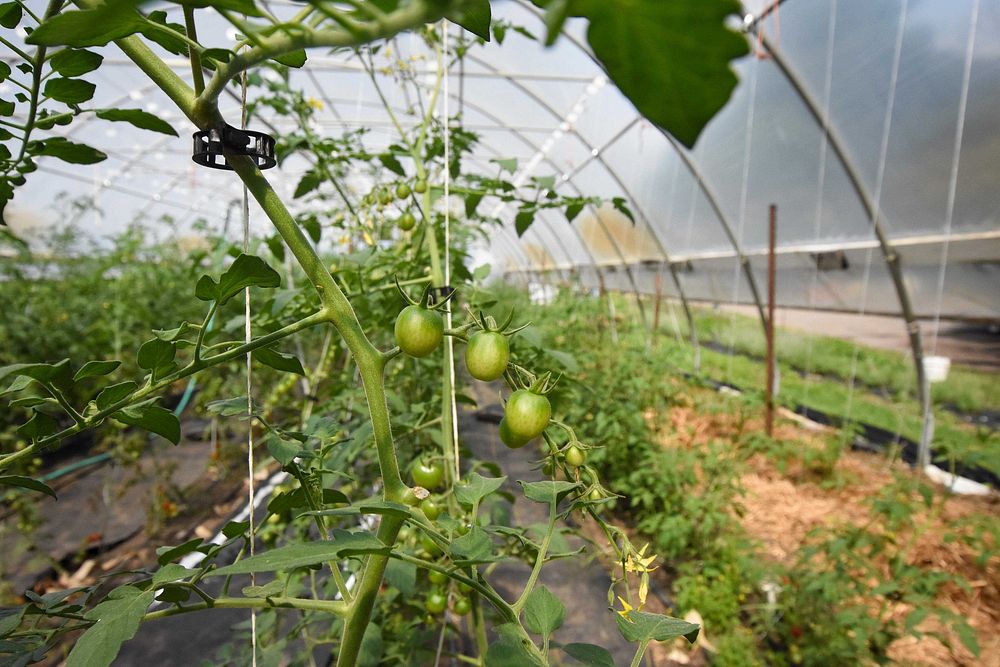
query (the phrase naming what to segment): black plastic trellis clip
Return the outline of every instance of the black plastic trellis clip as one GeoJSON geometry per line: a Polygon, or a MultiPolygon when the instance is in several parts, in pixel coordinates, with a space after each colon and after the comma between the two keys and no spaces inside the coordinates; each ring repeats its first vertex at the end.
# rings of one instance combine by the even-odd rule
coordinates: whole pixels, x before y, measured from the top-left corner
{"type": "Polygon", "coordinates": [[[225,123],[221,128],[214,128],[193,133],[193,160],[200,165],[216,169],[233,170],[224,157],[224,148],[231,153],[252,157],[260,170],[267,169],[276,166],[275,149],[275,138],[264,133],[236,128],[225,123]]]}

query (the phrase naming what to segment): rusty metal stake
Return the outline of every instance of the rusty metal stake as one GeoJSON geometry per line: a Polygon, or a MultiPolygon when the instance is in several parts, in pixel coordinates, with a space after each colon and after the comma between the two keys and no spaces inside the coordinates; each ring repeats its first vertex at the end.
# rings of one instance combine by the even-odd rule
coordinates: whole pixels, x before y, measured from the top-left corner
{"type": "Polygon", "coordinates": [[[774,321],[776,260],[775,256],[776,236],[776,215],[777,207],[772,203],[769,207],[769,244],[768,267],[768,297],[766,364],[766,386],[765,390],[766,410],[766,432],[769,437],[773,437],[774,415],[774,391],[775,369],[774,339],[775,327],[774,321]]]}

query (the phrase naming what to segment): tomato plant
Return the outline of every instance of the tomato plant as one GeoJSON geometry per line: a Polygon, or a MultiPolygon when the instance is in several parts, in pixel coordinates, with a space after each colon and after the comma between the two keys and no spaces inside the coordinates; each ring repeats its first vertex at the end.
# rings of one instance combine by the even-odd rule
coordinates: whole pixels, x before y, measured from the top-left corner
{"type": "MultiPolygon", "coordinates": [[[[414,105],[411,125],[393,122],[398,135],[385,151],[373,151],[358,132],[320,137],[316,114],[323,104],[293,86],[290,70],[308,65],[308,49],[350,49],[384,102],[376,59],[398,33],[412,31],[434,63],[429,101],[439,98],[451,60],[492,35],[488,0],[428,0],[307,4],[279,19],[252,1],[211,0],[184,6],[183,25],[167,22],[166,13],[83,0],[71,6],[51,1],[43,12],[24,11],[20,1],[0,7],[4,28],[25,27],[19,67],[3,69],[27,92],[2,105],[20,120],[3,133],[0,211],[43,157],[86,165],[104,160],[103,152],[50,131],[86,113],[168,135],[178,132],[149,110],[85,108],[94,86],[74,78],[101,66],[102,57],[86,47],[119,48],[181,112],[195,131],[227,134],[220,101],[233,82],[247,77],[249,119],[269,109],[294,129],[277,137],[283,158],[302,152],[309,166],[294,191],[295,215],[250,155],[223,141],[221,157],[274,228],[253,253],[228,247],[196,264],[193,290],[192,308],[134,347],[135,364],[122,369],[120,360],[51,359],[0,368],[20,416],[17,446],[0,456],[0,471],[14,470],[88,430],[113,422],[179,443],[182,429],[175,413],[156,403],[179,383],[216,369],[254,364],[304,381],[274,380],[260,404],[245,391],[201,406],[218,419],[245,416],[252,433],[259,430],[272,467],[287,476],[288,485],[269,500],[263,528],[236,521],[224,527],[221,540],[166,546],[150,571],[122,573],[128,579],[102,599],[97,585],[4,611],[0,640],[14,662],[34,661],[69,632],[82,632],[66,658],[69,667],[109,665],[141,622],[213,608],[248,608],[268,616],[272,641],[283,626],[277,613],[291,608],[303,618],[295,627],[315,644],[335,645],[340,667],[356,665],[374,614],[401,627],[417,618],[408,600],[380,594],[387,582],[403,590],[422,568],[456,582],[455,614],[469,614],[476,631],[475,662],[489,664],[499,654],[525,666],[546,664],[566,607],[537,581],[539,570],[551,558],[558,517],[569,509],[600,523],[621,563],[647,557],[583,498],[584,487],[568,468],[552,466],[556,480],[523,484],[523,499],[548,508],[547,536],[535,545],[523,527],[497,524],[482,507],[506,480],[463,468],[456,437],[451,339],[468,340],[466,360],[474,377],[505,380],[511,390],[500,435],[514,447],[537,437],[552,458],[560,447],[545,430],[551,418],[550,373],[514,363],[506,344],[515,331],[481,314],[455,324],[450,301],[477,281],[467,264],[470,241],[503,221],[478,209],[482,200],[517,207],[519,234],[543,211],[578,211],[598,199],[558,193],[553,176],[518,186],[500,176],[464,173],[478,136],[438,113],[436,104],[414,105]],[[513,603],[501,596],[485,574],[494,562],[515,557],[528,561],[532,574],[513,603]],[[230,48],[205,48],[195,25],[209,7],[240,36],[230,48]],[[442,489],[439,508],[405,483],[399,462],[422,456],[441,462],[412,470],[417,486],[442,489]],[[445,234],[442,181],[464,200],[465,220],[445,234]],[[270,572],[274,582],[230,592],[230,576],[270,572]],[[490,644],[479,605],[490,605],[506,629],[490,644]],[[190,62],[190,86],[156,53],[162,49],[190,62]],[[257,305],[247,338],[239,320],[244,293],[257,305]],[[468,31],[447,41],[435,25],[447,17],[468,31]],[[304,340],[317,342],[309,364],[287,350],[304,340]],[[343,180],[355,172],[369,179],[362,196],[354,196],[343,180]],[[332,261],[318,253],[324,239],[346,247],[332,261]],[[176,561],[196,551],[203,559],[190,569],[176,561]],[[201,584],[214,577],[228,583],[211,594],[201,584]],[[522,620],[545,629],[538,644],[522,620]],[[250,556],[259,532],[269,550],[250,556]],[[403,290],[414,285],[424,289],[418,303],[403,290]],[[401,309],[392,291],[393,281],[407,304],[401,309]],[[402,353],[419,359],[408,364],[393,362],[402,353]]],[[[734,6],[725,0],[711,0],[719,11],[692,13],[711,58],[695,52],[698,70],[716,92],[687,113],[656,118],[688,145],[736,84],[727,62],[746,42],[721,21],[734,6]]],[[[691,53],[687,37],[669,30],[676,18],[653,0],[643,0],[644,13],[613,15],[599,2],[579,8],[597,38],[603,25],[624,20],[659,52],[669,45],[691,53]]],[[[694,636],[698,626],[673,618],[664,633],[659,616],[641,611],[646,588],[639,586],[638,606],[622,609],[619,630],[636,645],[636,664],[650,641],[694,636]]],[[[594,39],[594,51],[641,108],[668,115],[673,108],[645,95],[658,87],[637,79],[604,39],[594,39]]],[[[408,67],[394,60],[385,66],[411,93],[426,95],[408,67]]],[[[550,3],[546,25],[553,41],[569,14],[564,3],[550,3]]],[[[0,482],[35,492],[54,493],[42,482],[22,475],[4,475],[0,482]]],[[[422,613],[442,614],[448,597],[434,587],[425,595],[422,613]]],[[[634,601],[625,571],[615,584],[634,601]]]]}

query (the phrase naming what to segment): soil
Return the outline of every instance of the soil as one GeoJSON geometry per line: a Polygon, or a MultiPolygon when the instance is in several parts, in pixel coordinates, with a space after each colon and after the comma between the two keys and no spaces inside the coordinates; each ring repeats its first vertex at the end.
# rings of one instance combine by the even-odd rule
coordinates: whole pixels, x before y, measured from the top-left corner
{"type": "MultiPolygon", "coordinates": [[[[819,475],[816,469],[793,461],[783,468],[771,458],[759,454],[752,457],[740,483],[745,492],[741,522],[748,533],[759,541],[764,554],[774,561],[790,565],[812,529],[846,524],[861,524],[869,521],[869,500],[894,481],[896,475],[916,475],[912,470],[881,455],[854,451],[843,451],[832,468],[819,475]]],[[[903,665],[1000,667],[1000,558],[994,549],[984,569],[976,563],[977,552],[959,541],[945,542],[942,538],[946,527],[975,514],[1000,518],[1000,496],[946,496],[937,510],[919,512],[915,518],[918,534],[909,555],[910,562],[957,574],[969,581],[968,591],[950,584],[943,587],[937,599],[966,619],[976,632],[982,653],[977,658],[967,651],[955,635],[949,632],[952,650],[932,637],[900,639],[890,647],[890,657],[903,665]]],[[[760,419],[744,421],[730,413],[708,413],[689,404],[671,408],[667,416],[668,430],[667,446],[699,447],[716,438],[733,436],[740,429],[746,432],[764,429],[760,419]]],[[[822,450],[827,430],[786,411],[776,427],[776,438],[795,443],[800,452],[822,450]]],[[[926,632],[943,630],[927,621],[918,628],[926,632]]],[[[892,612],[902,616],[911,610],[901,605],[892,612]]],[[[912,538],[907,530],[896,535],[901,542],[912,538]]]]}

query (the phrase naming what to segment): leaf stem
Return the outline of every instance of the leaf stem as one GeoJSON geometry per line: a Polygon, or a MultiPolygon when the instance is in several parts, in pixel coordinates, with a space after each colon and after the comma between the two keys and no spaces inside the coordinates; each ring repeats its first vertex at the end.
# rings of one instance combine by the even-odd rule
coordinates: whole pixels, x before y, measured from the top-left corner
{"type": "Polygon", "coordinates": [[[212,608],[254,608],[258,609],[275,608],[292,608],[296,609],[326,612],[342,618],[346,617],[349,612],[349,606],[346,602],[281,596],[277,597],[258,598],[224,597],[218,598],[211,601],[185,606],[179,606],[147,613],[143,618],[144,622],[212,608]]]}
{"type": "Polygon", "coordinates": [[[205,86],[204,75],[201,63],[200,52],[194,46],[197,42],[197,36],[194,12],[194,8],[190,5],[184,5],[183,8],[187,37],[194,43],[189,45],[189,56],[192,72],[192,79],[194,86],[195,95],[201,94],[205,86]]]}

